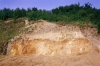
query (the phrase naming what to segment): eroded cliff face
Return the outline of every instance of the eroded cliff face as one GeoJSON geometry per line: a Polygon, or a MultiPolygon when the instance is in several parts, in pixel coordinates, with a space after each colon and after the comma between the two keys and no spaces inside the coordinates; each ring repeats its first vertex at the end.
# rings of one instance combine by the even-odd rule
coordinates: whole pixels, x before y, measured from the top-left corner
{"type": "Polygon", "coordinates": [[[75,55],[79,55],[88,53],[99,52],[98,48],[87,39],[82,33],[79,27],[74,25],[63,25],[65,26],[55,24],[53,23],[45,22],[45,21],[43,22],[39,22],[26,26],[26,28],[29,28],[29,32],[27,32],[22,35],[21,35],[20,39],[16,40],[17,41],[12,41],[12,44],[9,44],[7,53],[10,55],[39,55],[54,56],[60,56],[75,55]]]}
{"type": "Polygon", "coordinates": [[[20,40],[16,42],[13,44],[11,49],[10,52],[11,55],[42,55],[53,56],[57,56],[55,55],[59,56],[63,56],[72,54],[76,55],[80,55],[81,54],[93,52],[98,51],[98,49],[86,39],[84,38],[77,38],[71,41],[69,40],[58,41],[44,40],[40,39],[30,40],[20,40]]]}

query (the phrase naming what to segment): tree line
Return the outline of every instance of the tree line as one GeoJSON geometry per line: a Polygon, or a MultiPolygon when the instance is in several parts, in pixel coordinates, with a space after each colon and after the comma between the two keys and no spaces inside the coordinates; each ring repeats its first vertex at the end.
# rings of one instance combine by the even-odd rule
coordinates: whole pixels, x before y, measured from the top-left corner
{"type": "MultiPolygon", "coordinates": [[[[11,9],[8,8],[0,9],[0,20],[7,20],[9,18],[17,19],[22,17],[26,17],[30,19],[28,20],[37,20],[42,19],[50,21],[63,21],[67,22],[78,21],[81,23],[81,21],[84,22],[91,22],[93,24],[97,25],[98,27],[99,28],[100,28],[100,13],[100,9],[98,9],[94,7],[91,7],[93,6],[89,3],[85,3],[85,4],[81,6],[79,2],[78,4],[73,4],[64,6],[60,6],[56,8],[49,11],[45,10],[37,9],[36,7],[24,9],[25,8],[19,9],[21,8],[11,9]]],[[[97,30],[99,31],[97,32],[100,32],[100,29],[97,30]]]]}

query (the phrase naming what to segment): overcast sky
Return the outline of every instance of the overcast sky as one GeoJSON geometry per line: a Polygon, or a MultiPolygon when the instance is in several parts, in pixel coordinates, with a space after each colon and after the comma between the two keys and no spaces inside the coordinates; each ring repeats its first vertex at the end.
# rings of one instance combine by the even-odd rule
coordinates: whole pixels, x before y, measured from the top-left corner
{"type": "Polygon", "coordinates": [[[83,4],[88,2],[92,4],[92,7],[100,8],[100,0],[0,0],[0,9],[3,9],[4,7],[14,9],[18,7],[21,8],[26,8],[24,9],[28,8],[37,7],[39,9],[43,9],[50,10],[57,7],[62,6],[73,4],[78,3],[79,2],[82,6],[83,4]]]}

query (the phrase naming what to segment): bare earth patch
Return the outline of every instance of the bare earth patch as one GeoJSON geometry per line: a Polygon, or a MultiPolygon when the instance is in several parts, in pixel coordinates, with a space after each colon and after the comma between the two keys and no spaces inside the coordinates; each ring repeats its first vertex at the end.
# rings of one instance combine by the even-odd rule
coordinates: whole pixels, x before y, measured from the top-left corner
{"type": "Polygon", "coordinates": [[[0,57],[0,66],[100,66],[100,54],[96,53],[94,54],[88,54],[84,55],[72,56],[45,56],[41,55],[37,56],[6,56],[0,57]]]}

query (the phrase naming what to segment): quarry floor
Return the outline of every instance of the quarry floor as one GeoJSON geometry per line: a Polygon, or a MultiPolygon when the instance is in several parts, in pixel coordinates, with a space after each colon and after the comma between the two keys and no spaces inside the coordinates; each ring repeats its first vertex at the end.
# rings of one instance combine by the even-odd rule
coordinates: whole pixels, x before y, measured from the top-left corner
{"type": "Polygon", "coordinates": [[[95,53],[93,54],[86,54],[74,56],[42,56],[44,55],[35,56],[29,55],[31,56],[24,56],[26,55],[22,56],[0,56],[0,66],[100,66],[100,53],[95,53]]]}

